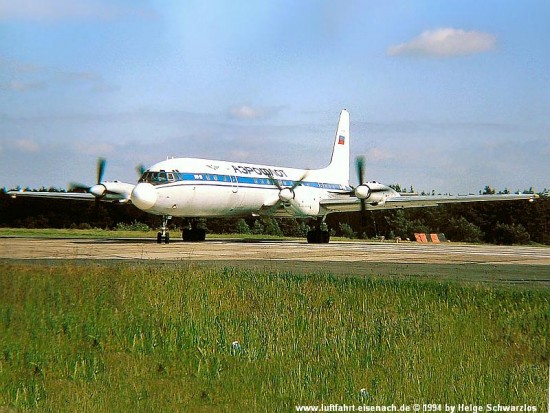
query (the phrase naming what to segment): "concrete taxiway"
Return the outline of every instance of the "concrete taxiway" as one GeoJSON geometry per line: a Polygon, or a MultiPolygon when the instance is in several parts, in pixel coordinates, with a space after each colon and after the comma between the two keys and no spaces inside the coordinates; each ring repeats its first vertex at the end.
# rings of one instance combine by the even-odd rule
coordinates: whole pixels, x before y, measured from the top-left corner
{"type": "Polygon", "coordinates": [[[440,281],[472,282],[493,285],[550,289],[550,248],[540,247],[442,244],[339,242],[321,245],[311,245],[304,241],[228,240],[209,240],[199,243],[186,243],[178,240],[166,245],[147,239],[51,239],[31,238],[0,238],[0,263],[12,262],[63,263],[67,261],[115,263],[181,263],[189,265],[246,269],[256,271],[271,271],[299,274],[329,274],[333,275],[381,277],[385,279],[430,279],[440,281]]]}
{"type": "Polygon", "coordinates": [[[523,246],[466,245],[448,243],[442,244],[335,242],[320,245],[308,244],[304,241],[256,241],[252,242],[244,240],[210,240],[199,243],[188,243],[177,240],[167,245],[144,239],[57,239],[35,238],[0,238],[0,259],[64,259],[87,260],[93,259],[120,260],[155,260],[170,261],[174,260],[217,261],[299,261],[316,263],[320,266],[328,262],[360,263],[365,262],[416,263],[429,263],[433,264],[454,263],[542,265],[550,265],[550,248],[523,246]]]}

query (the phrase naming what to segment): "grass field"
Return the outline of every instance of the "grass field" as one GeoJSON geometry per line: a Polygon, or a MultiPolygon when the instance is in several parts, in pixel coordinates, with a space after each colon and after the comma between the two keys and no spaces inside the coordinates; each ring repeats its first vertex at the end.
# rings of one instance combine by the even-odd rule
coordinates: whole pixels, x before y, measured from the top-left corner
{"type": "MultiPolygon", "coordinates": [[[[29,237],[52,238],[94,238],[98,239],[105,238],[147,238],[156,239],[157,229],[152,229],[148,231],[130,230],[106,230],[97,228],[91,229],[72,229],[50,228],[0,228],[0,237],[29,237]]],[[[207,239],[234,239],[249,240],[253,242],[259,239],[266,240],[290,240],[297,239],[301,240],[305,238],[298,238],[263,234],[259,235],[249,234],[223,234],[207,233],[207,239]]],[[[368,240],[339,237],[334,236],[330,239],[334,241],[343,240],[347,242],[364,242],[368,240]]],[[[172,239],[179,239],[181,235],[181,230],[173,230],[171,233],[172,239]]],[[[376,238],[369,241],[378,241],[376,238]]]]}
{"type": "Polygon", "coordinates": [[[313,404],[460,403],[518,405],[536,405],[539,412],[547,410],[550,349],[550,292],[546,289],[515,289],[423,280],[382,278],[367,276],[339,277],[319,273],[307,275],[180,264],[85,263],[27,264],[5,261],[0,264],[0,411],[238,411],[294,411],[294,405],[313,404]]]}
{"type": "MultiPolygon", "coordinates": [[[[51,228],[41,229],[33,228],[29,229],[25,228],[0,228],[0,237],[28,237],[51,238],[91,238],[95,239],[108,238],[147,238],[156,239],[157,230],[144,231],[128,230],[107,230],[95,228],[96,229],[65,229],[51,228]]],[[[236,234],[208,234],[208,238],[235,238],[255,240],[256,239],[294,239],[289,237],[266,235],[236,234]]],[[[181,234],[180,230],[172,231],[172,237],[176,238],[180,238],[181,234]]]]}
{"type": "Polygon", "coordinates": [[[121,231],[97,229],[66,229],[48,228],[44,229],[30,228],[0,228],[0,236],[15,237],[34,237],[55,238],[59,237],[64,238],[96,238],[119,237],[126,237],[130,238],[141,237],[147,237],[156,238],[156,231],[121,231]]]}

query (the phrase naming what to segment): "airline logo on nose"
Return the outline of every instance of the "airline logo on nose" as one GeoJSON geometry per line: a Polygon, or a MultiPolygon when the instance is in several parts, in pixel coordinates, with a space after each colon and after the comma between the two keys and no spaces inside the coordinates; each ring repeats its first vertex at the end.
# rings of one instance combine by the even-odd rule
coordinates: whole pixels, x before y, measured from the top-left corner
{"type": "Polygon", "coordinates": [[[338,142],[339,145],[344,145],[345,143],[345,136],[341,135],[339,135],[338,142]]]}

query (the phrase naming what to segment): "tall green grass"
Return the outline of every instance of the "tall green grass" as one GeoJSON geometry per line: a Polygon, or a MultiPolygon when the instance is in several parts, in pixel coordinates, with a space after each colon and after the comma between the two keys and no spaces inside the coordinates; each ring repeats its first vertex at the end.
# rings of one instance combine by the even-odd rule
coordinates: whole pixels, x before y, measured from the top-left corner
{"type": "Polygon", "coordinates": [[[550,302],[548,290],[512,290],[423,281],[293,274],[230,269],[210,269],[180,264],[13,264],[0,262],[0,409],[62,411],[293,411],[295,405],[326,403],[368,404],[437,402],[446,403],[491,403],[536,405],[540,411],[546,411],[550,345],[550,302]]]}

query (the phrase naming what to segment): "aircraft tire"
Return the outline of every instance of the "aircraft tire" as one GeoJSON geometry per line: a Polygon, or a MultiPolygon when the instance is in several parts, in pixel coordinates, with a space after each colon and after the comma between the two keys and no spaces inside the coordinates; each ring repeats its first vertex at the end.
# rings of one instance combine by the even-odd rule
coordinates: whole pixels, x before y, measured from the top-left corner
{"type": "Polygon", "coordinates": [[[206,237],[206,230],[200,228],[196,230],[197,234],[197,241],[205,241],[206,237]]]}
{"type": "Polygon", "coordinates": [[[199,228],[193,229],[185,228],[182,232],[182,237],[183,241],[190,242],[198,242],[205,241],[206,235],[206,231],[203,229],[199,228]]]}
{"type": "Polygon", "coordinates": [[[170,236],[169,232],[166,232],[165,235],[164,239],[165,243],[165,244],[169,244],[170,240],[170,236]]]}
{"type": "Polygon", "coordinates": [[[307,232],[307,241],[308,243],[317,244],[329,243],[330,239],[330,235],[329,231],[323,230],[312,230],[307,232]]]}
{"type": "Polygon", "coordinates": [[[157,243],[160,244],[162,243],[162,234],[163,233],[159,232],[157,234],[157,243]]]}

